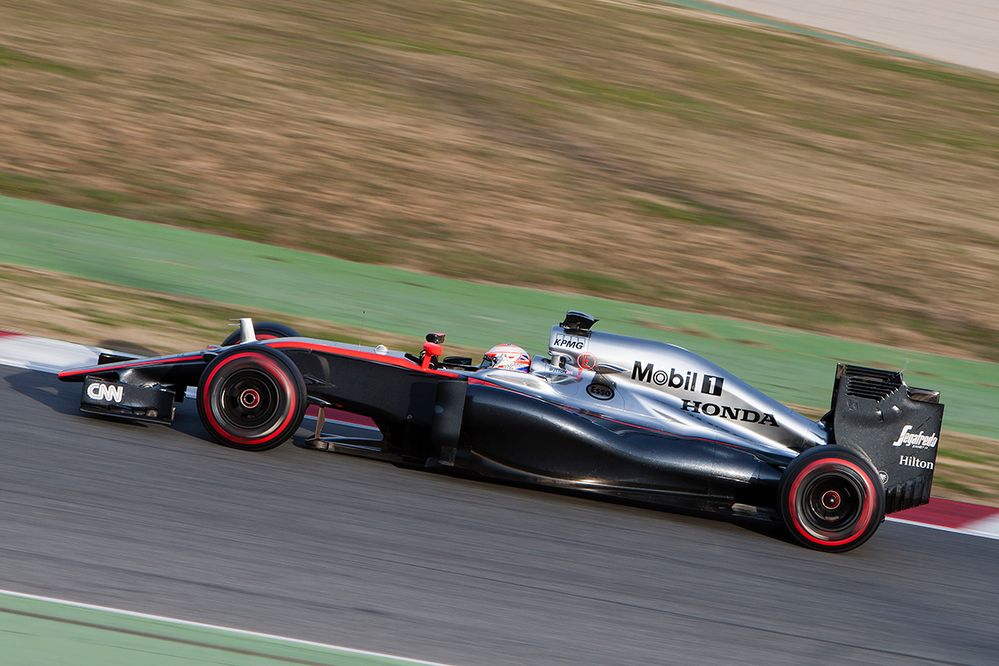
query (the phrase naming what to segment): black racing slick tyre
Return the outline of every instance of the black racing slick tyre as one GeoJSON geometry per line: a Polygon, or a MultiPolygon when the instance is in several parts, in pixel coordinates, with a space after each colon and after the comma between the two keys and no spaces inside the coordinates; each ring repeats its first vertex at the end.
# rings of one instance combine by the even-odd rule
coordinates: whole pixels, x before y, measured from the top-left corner
{"type": "Polygon", "coordinates": [[[808,449],[792,460],[784,472],[780,486],[780,511],[786,527],[793,539],[806,547],[828,552],[842,552],[854,549],[868,540],[883,522],[885,507],[884,488],[874,467],[857,453],[843,447],[823,445],[808,449]]]}
{"type": "MultiPolygon", "coordinates": [[[[286,337],[298,337],[299,333],[292,328],[283,324],[272,322],[262,322],[253,324],[257,340],[263,340],[286,337]]],[[[240,342],[241,335],[239,330],[235,330],[226,337],[220,345],[224,347],[234,345],[240,342]]]]}
{"type": "Polygon", "coordinates": [[[225,351],[215,358],[204,370],[198,388],[197,407],[203,425],[214,440],[223,445],[244,450],[262,451],[276,447],[289,439],[301,424],[306,407],[306,386],[301,372],[288,357],[281,352],[262,345],[240,345],[225,351]]]}

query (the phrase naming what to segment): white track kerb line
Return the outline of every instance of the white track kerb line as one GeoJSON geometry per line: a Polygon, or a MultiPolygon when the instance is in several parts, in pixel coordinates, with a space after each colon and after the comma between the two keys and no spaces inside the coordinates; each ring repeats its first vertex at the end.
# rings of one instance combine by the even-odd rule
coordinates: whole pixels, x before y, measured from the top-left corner
{"type": "Polygon", "coordinates": [[[157,621],[184,627],[216,631],[244,637],[278,641],[299,646],[321,649],[358,656],[392,660],[416,666],[450,666],[439,662],[434,662],[363,650],[341,646],[223,626],[204,623],[84,603],[64,599],[31,594],[10,590],[0,589],[0,595],[36,601],[52,603],[75,608],[101,612],[139,619],[157,621]]]}
{"type": "Polygon", "coordinates": [[[986,523],[994,523],[996,519],[987,519],[978,523],[973,523],[957,528],[931,524],[898,518],[887,517],[888,521],[948,532],[973,536],[996,540],[999,540],[999,524],[990,525],[985,529],[986,523]]]}

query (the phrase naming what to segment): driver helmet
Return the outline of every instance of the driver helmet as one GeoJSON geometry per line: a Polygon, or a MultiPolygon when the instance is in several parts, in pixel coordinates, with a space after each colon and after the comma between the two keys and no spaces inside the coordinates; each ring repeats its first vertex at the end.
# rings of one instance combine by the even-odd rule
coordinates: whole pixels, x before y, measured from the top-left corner
{"type": "Polygon", "coordinates": [[[522,372],[529,372],[531,365],[531,358],[524,349],[516,345],[505,343],[495,345],[484,354],[482,366],[522,372]]]}

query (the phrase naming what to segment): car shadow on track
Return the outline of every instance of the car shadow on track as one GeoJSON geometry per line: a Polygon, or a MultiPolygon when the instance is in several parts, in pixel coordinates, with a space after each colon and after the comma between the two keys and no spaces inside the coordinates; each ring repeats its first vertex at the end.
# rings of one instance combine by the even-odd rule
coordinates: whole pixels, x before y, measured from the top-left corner
{"type": "Polygon", "coordinates": [[[79,411],[81,384],[71,384],[59,381],[55,375],[32,370],[25,370],[6,375],[3,379],[12,391],[25,396],[62,414],[71,415],[78,415],[79,411]]]}
{"type": "Polygon", "coordinates": [[[765,514],[761,516],[735,515],[687,507],[665,507],[661,505],[628,498],[609,496],[573,489],[534,485],[505,480],[489,479],[470,473],[440,469],[428,469],[398,464],[394,466],[410,469],[418,473],[432,474],[457,479],[463,482],[482,483],[492,486],[501,486],[520,489],[568,498],[639,509],[664,516],[680,516],[729,525],[792,545],[796,545],[777,516],[765,514]]]}
{"type": "Polygon", "coordinates": [[[32,370],[23,370],[1,377],[0,381],[4,381],[11,390],[36,402],[62,415],[108,423],[114,423],[120,426],[144,431],[148,429],[165,428],[188,435],[207,444],[211,442],[202,427],[194,409],[180,406],[172,426],[167,426],[93,414],[85,414],[80,411],[81,383],[61,382],[56,375],[32,370]]]}

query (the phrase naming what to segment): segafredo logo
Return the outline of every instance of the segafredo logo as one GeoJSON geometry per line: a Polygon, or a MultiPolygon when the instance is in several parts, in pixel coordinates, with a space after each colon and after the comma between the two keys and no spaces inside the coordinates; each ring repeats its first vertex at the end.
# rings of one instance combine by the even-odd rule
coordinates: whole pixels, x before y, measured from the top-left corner
{"type": "Polygon", "coordinates": [[[686,411],[703,414],[709,416],[716,416],[730,420],[779,427],[778,423],[772,414],[759,412],[749,409],[719,405],[712,403],[705,403],[700,401],[683,399],[682,408],[686,411]]]}
{"type": "Polygon", "coordinates": [[[585,338],[559,334],[555,339],[554,346],[558,348],[581,350],[585,348],[585,338]]]}
{"type": "Polygon", "coordinates": [[[938,440],[936,433],[929,435],[924,435],[923,431],[916,433],[912,433],[913,425],[907,425],[903,427],[899,436],[892,444],[895,447],[903,446],[910,447],[914,449],[920,449],[935,448],[938,440]]]}
{"type": "Polygon", "coordinates": [[[899,465],[923,469],[934,469],[934,463],[929,461],[925,461],[913,456],[900,455],[899,465]]]}
{"type": "Polygon", "coordinates": [[[92,383],[87,388],[87,393],[89,397],[95,400],[119,403],[123,400],[123,386],[103,383],[92,383]]]}
{"type": "Polygon", "coordinates": [[[723,393],[724,377],[709,375],[704,375],[700,383],[698,381],[699,372],[689,371],[685,373],[677,372],[673,367],[668,371],[655,369],[652,363],[644,365],[639,361],[635,361],[631,378],[658,386],[667,386],[671,388],[719,396],[723,393]]]}

